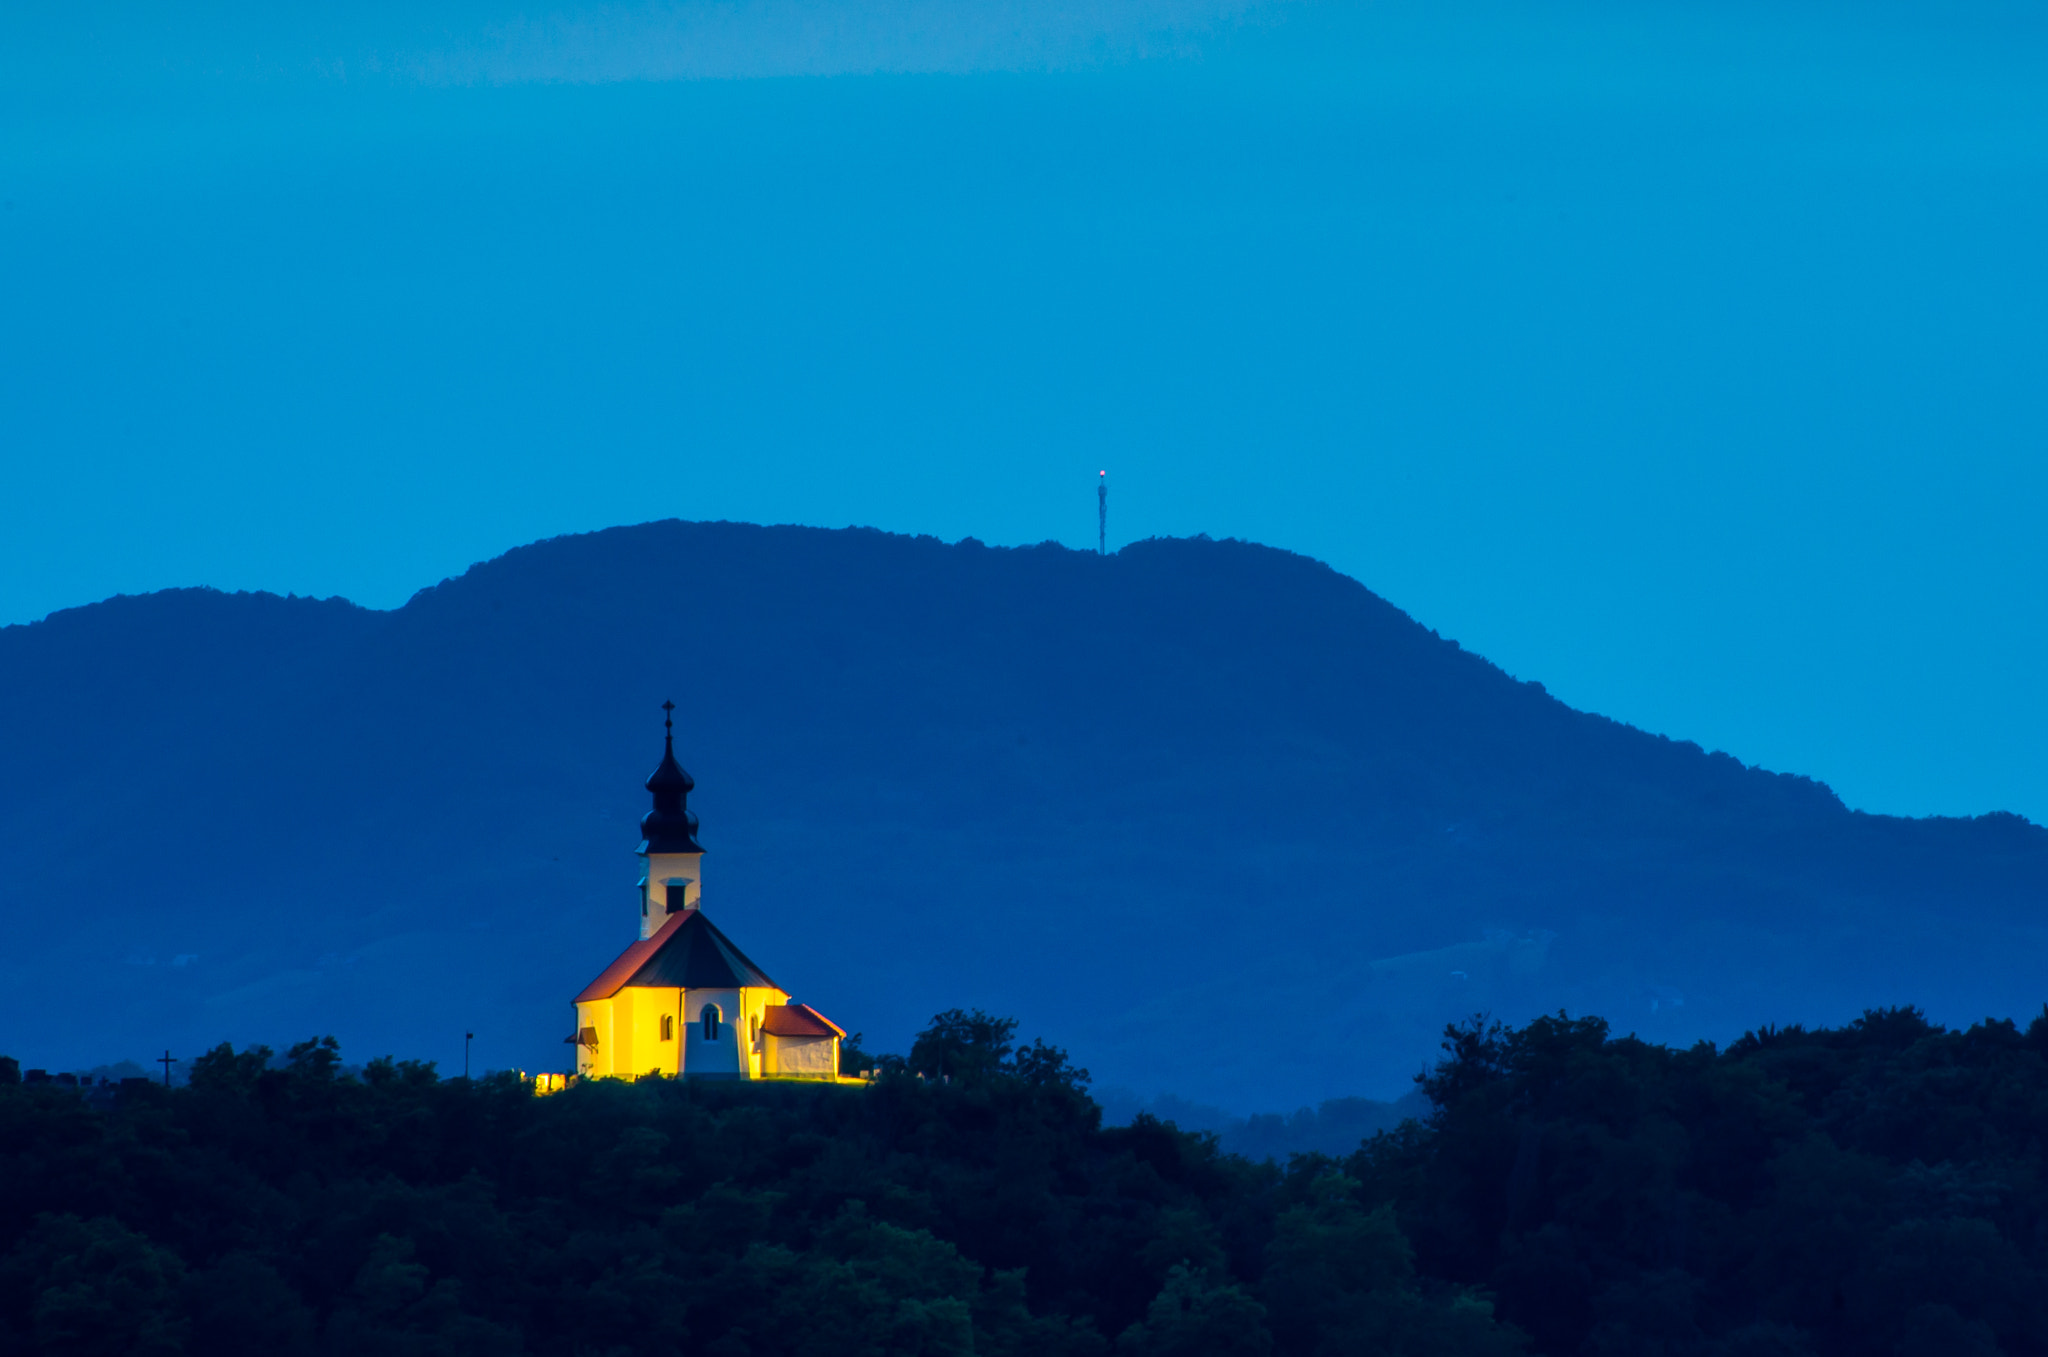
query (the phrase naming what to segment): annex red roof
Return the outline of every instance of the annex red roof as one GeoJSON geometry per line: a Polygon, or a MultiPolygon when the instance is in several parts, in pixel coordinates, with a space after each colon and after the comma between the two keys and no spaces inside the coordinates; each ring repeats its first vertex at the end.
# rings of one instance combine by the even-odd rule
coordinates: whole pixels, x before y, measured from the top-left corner
{"type": "Polygon", "coordinates": [[[808,1005],[791,1003],[786,1005],[772,1005],[765,1009],[762,1031],[777,1036],[846,1037],[843,1030],[808,1005]]]}

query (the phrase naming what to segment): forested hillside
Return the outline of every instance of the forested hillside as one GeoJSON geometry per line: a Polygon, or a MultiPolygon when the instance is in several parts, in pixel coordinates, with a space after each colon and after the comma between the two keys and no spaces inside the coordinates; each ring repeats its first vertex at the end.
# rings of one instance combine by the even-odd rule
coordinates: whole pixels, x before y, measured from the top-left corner
{"type": "Polygon", "coordinates": [[[443,1080],[428,1067],[385,1059],[348,1071],[332,1040],[303,1041],[284,1056],[220,1047],[197,1060],[186,1088],[25,1085],[0,1063],[0,1354],[563,1354],[829,1357],[977,1353],[1206,1357],[1373,1353],[1474,1357],[1529,1351],[1559,1357],[2029,1357],[2048,1352],[2048,1018],[1943,1031],[1912,1010],[1886,1009],[1837,1030],[1753,1032],[1726,1049],[1679,1050],[1613,1037],[1596,1018],[1457,1027],[1421,1084],[1429,1114],[1346,1155],[1254,1164],[1151,1118],[1109,1129],[1063,1051],[1013,1042],[1014,1023],[956,1011],[940,1015],[869,1087],[609,1080],[538,1098],[513,1077],[443,1080]]]}
{"type": "Polygon", "coordinates": [[[1446,1022],[1484,1007],[1516,1020],[1569,1006],[1661,1040],[1727,1039],[1760,1022],[1844,1022],[1871,1001],[1915,1002],[1950,1020],[2038,1005],[2048,834],[2016,817],[1914,822],[1849,813],[1824,787],[1568,709],[1314,561],[1241,542],[1147,541],[1105,558],[1051,546],[1015,551],[859,532],[667,522],[543,542],[473,568],[385,614],[327,601],[185,591],[113,600],[0,632],[0,910],[0,1028],[27,1062],[55,1069],[333,1031],[350,1047],[458,1062],[469,1030],[480,1067],[560,1068],[573,995],[636,934],[637,826],[669,696],[706,848],[706,910],[780,985],[852,1029],[900,1049],[925,1016],[967,993],[1066,1044],[1108,1084],[1251,1114],[1351,1096],[1398,1097],[1446,1022]]]}

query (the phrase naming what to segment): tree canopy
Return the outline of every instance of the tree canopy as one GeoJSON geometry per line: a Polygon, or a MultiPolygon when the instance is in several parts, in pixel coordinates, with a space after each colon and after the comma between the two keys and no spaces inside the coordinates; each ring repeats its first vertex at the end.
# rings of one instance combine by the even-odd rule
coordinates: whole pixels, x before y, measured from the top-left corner
{"type": "Polygon", "coordinates": [[[2041,1170],[2048,1115],[2048,1020],[1945,1031],[1911,1009],[1888,1009],[1838,1030],[1762,1029],[1727,1048],[1666,1049],[1561,1014],[1514,1029],[1476,1020],[1447,1033],[1444,1058],[1419,1081],[1432,1112],[1345,1155],[1253,1163],[1150,1117],[1108,1127],[1066,1055],[979,1011],[943,1013],[867,1087],[601,1080],[541,1098],[513,1075],[447,1080],[426,1064],[382,1059],[351,1068],[329,1038],[273,1052],[220,1047],[192,1061],[188,1085],[83,1089],[24,1084],[0,1061],[0,1354],[499,1353],[594,1355],[1084,1354],[1123,1357],[1296,1354],[1665,1354],[1698,1357],[2048,1353],[2048,1215],[2041,1170]]]}

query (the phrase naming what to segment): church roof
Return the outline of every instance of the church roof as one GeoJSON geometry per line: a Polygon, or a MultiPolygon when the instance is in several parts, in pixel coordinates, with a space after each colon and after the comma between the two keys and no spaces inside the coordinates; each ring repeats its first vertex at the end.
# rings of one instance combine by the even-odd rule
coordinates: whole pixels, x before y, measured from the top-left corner
{"type": "Polygon", "coordinates": [[[765,1009],[762,1030],[769,1035],[789,1037],[845,1037],[845,1031],[810,1006],[796,1003],[773,1005],[765,1009]]]}
{"type": "Polygon", "coordinates": [[[697,909],[674,913],[653,937],[631,944],[605,971],[574,999],[576,1003],[607,999],[627,987],[702,988],[779,988],[697,909]]]}

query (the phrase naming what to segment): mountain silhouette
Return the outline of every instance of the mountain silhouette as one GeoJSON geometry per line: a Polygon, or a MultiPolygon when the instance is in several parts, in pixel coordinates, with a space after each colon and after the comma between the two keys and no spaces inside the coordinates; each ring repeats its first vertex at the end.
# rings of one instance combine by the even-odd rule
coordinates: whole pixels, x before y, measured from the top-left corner
{"type": "Polygon", "coordinates": [[[1314,560],[1239,541],[1151,540],[1104,557],[1050,545],[1010,550],[874,532],[669,521],[545,541],[510,552],[380,613],[346,603],[193,589],[114,599],[1,631],[0,1034],[25,1064],[64,1068],[224,1041],[280,1044],[331,1031],[355,1059],[388,1052],[460,1065],[463,1032],[475,1031],[477,1067],[564,1068],[571,999],[636,933],[638,828],[669,697],[703,829],[706,912],[783,987],[882,1049],[900,1049],[933,1012],[958,1005],[1013,1015],[1113,1085],[1251,1111],[1351,1095],[1399,1096],[1447,1021],[1484,1009],[1511,1020],[1566,1007],[1661,1040],[1725,1039],[1760,1023],[1839,1021],[1873,1003],[1912,1002],[1955,1020],[2040,1007],[2048,833],[2015,816],[1911,820],[1849,812],[1826,787],[1567,708],[1314,560]]]}

